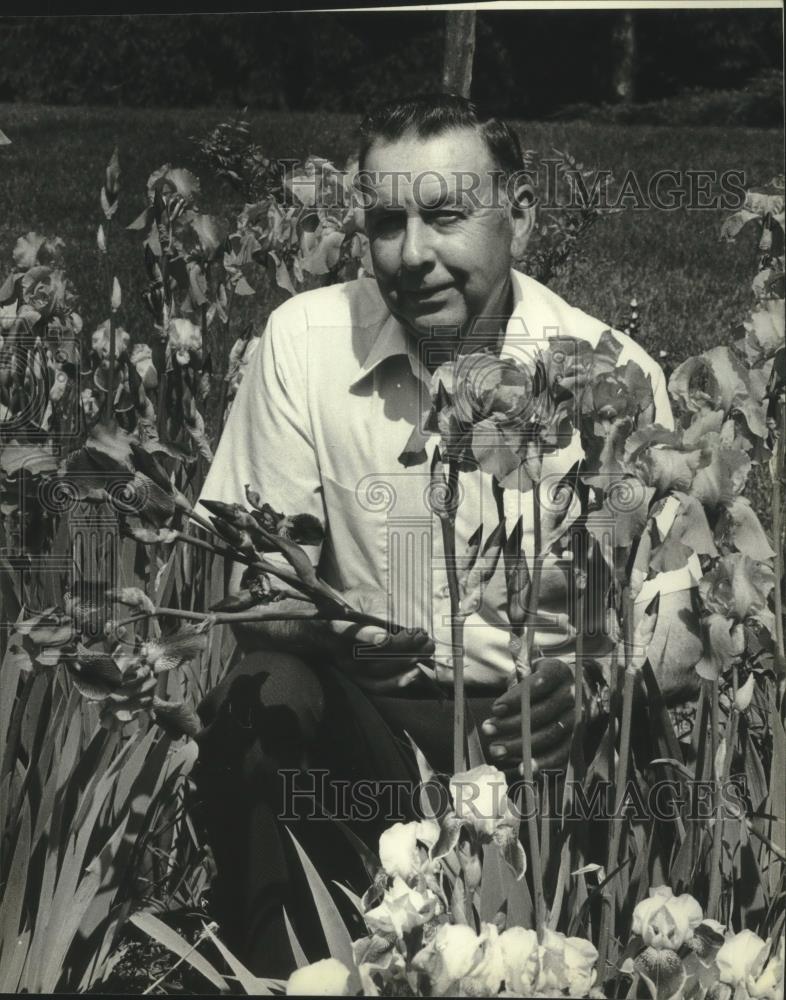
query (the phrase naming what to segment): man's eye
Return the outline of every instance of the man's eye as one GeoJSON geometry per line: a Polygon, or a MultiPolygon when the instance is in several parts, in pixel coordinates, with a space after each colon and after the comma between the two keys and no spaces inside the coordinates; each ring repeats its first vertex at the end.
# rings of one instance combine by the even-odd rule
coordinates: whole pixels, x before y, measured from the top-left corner
{"type": "Polygon", "coordinates": [[[466,215],[463,211],[455,209],[436,209],[427,213],[427,218],[429,222],[441,225],[451,225],[464,219],[466,215]]]}
{"type": "Polygon", "coordinates": [[[370,228],[373,232],[382,234],[394,232],[401,228],[403,228],[406,222],[406,218],[402,213],[388,212],[372,213],[369,220],[370,228]]]}

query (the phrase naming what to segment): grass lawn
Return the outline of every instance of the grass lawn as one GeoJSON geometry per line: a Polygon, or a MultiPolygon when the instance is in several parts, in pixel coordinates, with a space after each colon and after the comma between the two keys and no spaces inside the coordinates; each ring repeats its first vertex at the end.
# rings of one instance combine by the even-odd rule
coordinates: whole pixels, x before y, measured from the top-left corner
{"type": "MultiPolygon", "coordinates": [[[[14,143],[0,149],[0,276],[9,268],[11,250],[18,235],[32,229],[64,237],[69,247],[69,272],[80,295],[87,332],[105,316],[103,285],[95,243],[95,229],[101,218],[98,195],[105,164],[115,143],[119,146],[123,175],[119,224],[124,227],[144,207],[146,176],[164,162],[190,167],[203,178],[203,208],[220,213],[232,208],[237,195],[210,177],[191,139],[227,116],[219,110],[86,109],[7,105],[0,107],[0,125],[14,143]]],[[[553,282],[556,290],[574,304],[611,323],[620,323],[634,294],[640,304],[640,340],[649,350],[668,349],[673,362],[726,340],[733,325],[740,321],[750,300],[747,279],[752,269],[754,248],[750,240],[731,246],[719,243],[718,231],[726,212],[718,210],[627,210],[599,221],[586,242],[584,258],[553,282]]],[[[655,170],[743,170],[748,183],[765,183],[780,169],[783,135],[777,130],[517,122],[525,146],[547,154],[552,147],[566,149],[587,166],[612,169],[619,179],[630,169],[635,170],[643,188],[655,170]]],[[[354,116],[265,112],[251,115],[252,133],[273,156],[301,157],[313,152],[342,164],[353,146],[354,116]]],[[[124,288],[125,325],[135,339],[145,339],[152,323],[139,299],[145,284],[138,233],[120,231],[115,235],[116,270],[124,288]]]]}

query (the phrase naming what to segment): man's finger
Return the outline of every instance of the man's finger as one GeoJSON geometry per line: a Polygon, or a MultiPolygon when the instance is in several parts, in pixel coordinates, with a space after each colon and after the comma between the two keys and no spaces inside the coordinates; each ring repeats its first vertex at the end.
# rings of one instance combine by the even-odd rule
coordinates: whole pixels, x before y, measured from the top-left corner
{"type": "Polygon", "coordinates": [[[383,641],[388,632],[384,629],[374,625],[363,625],[359,623],[337,620],[331,620],[328,624],[331,631],[348,641],[366,644],[376,644],[383,641]]]}
{"type": "MultiPolygon", "coordinates": [[[[572,684],[561,687],[554,691],[549,699],[545,699],[533,704],[531,712],[532,727],[533,733],[550,724],[564,712],[569,709],[573,710],[575,701],[574,688],[572,684]]],[[[508,714],[500,717],[495,716],[483,722],[482,730],[487,736],[494,737],[498,735],[505,737],[520,735],[521,727],[520,703],[517,703],[508,714]]]]}
{"type": "Polygon", "coordinates": [[[395,633],[387,633],[387,639],[379,647],[382,651],[391,654],[400,653],[404,655],[431,656],[435,650],[435,642],[424,630],[401,630],[395,633]]]}
{"type": "Polygon", "coordinates": [[[533,763],[533,773],[536,774],[541,771],[564,768],[568,761],[570,753],[570,741],[565,741],[544,754],[535,756],[533,763]]]}
{"type": "Polygon", "coordinates": [[[538,730],[532,737],[533,752],[538,756],[544,751],[564,743],[570,744],[573,733],[574,715],[572,706],[548,725],[538,730]]]}
{"type": "Polygon", "coordinates": [[[337,660],[337,665],[356,680],[364,678],[373,679],[381,679],[396,678],[411,672],[416,669],[413,657],[400,658],[386,657],[378,658],[355,656],[348,654],[337,660]]]}
{"type": "Polygon", "coordinates": [[[420,671],[416,668],[400,675],[383,678],[364,676],[357,676],[354,681],[364,690],[370,693],[379,695],[397,692],[413,683],[420,676],[420,671]]]}
{"type": "MultiPolygon", "coordinates": [[[[573,711],[569,709],[549,725],[532,734],[532,750],[534,755],[538,756],[565,743],[569,745],[573,730],[573,711]]],[[[495,737],[489,749],[490,755],[494,761],[522,760],[522,742],[520,730],[516,736],[495,737]]]]}
{"type": "MultiPolygon", "coordinates": [[[[530,680],[531,703],[536,703],[551,695],[553,691],[561,685],[570,683],[574,677],[570,666],[562,661],[552,658],[540,661],[530,680]]],[[[491,710],[493,715],[500,717],[510,714],[520,706],[521,692],[520,682],[510,688],[496,699],[491,710]]]]}
{"type": "Polygon", "coordinates": [[[560,685],[569,684],[573,681],[574,673],[571,665],[562,660],[555,658],[545,658],[535,662],[531,686],[531,701],[536,702],[547,697],[560,685]]]}
{"type": "Polygon", "coordinates": [[[402,629],[392,633],[379,626],[354,623],[332,622],[331,629],[350,645],[371,647],[382,655],[423,656],[430,656],[435,650],[434,640],[423,629],[406,630],[402,629]]]}

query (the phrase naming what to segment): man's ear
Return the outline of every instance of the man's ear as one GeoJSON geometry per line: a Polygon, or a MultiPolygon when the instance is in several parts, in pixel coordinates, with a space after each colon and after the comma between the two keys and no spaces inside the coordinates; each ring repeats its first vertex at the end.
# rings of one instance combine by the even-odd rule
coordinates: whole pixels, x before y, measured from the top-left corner
{"type": "Polygon", "coordinates": [[[511,238],[511,256],[515,261],[523,257],[534,229],[536,213],[536,200],[534,191],[528,183],[524,182],[517,187],[508,206],[512,233],[511,238]]]}

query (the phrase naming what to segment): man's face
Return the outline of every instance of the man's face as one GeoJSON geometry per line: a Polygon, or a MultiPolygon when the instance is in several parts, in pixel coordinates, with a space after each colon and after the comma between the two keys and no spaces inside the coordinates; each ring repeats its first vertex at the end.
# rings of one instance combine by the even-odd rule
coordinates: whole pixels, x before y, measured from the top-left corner
{"type": "Polygon", "coordinates": [[[391,312],[417,337],[428,336],[435,325],[464,328],[468,321],[479,316],[503,316],[509,291],[512,237],[518,222],[496,192],[500,182],[494,178],[495,165],[483,139],[473,129],[457,129],[426,139],[409,132],[394,142],[373,142],[364,163],[367,196],[366,227],[375,274],[381,294],[391,312]]]}

